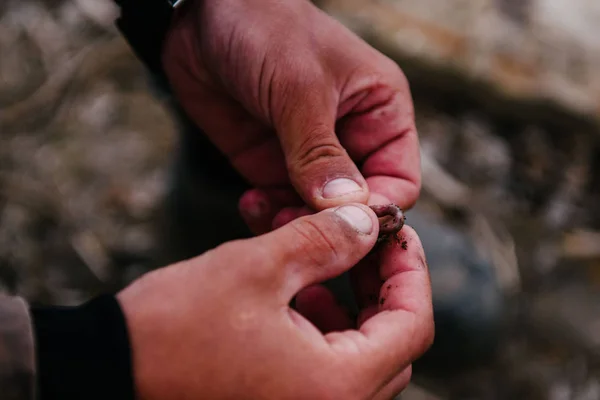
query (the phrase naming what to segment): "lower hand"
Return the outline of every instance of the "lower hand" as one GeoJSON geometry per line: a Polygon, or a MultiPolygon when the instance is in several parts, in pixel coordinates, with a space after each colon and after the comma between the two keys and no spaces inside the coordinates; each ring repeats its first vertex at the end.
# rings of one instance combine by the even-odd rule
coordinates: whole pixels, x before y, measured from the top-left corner
{"type": "Polygon", "coordinates": [[[378,233],[378,221],[372,210],[363,205],[353,204],[299,218],[272,232],[255,238],[227,243],[198,257],[150,273],[119,293],[118,298],[125,314],[131,337],[137,391],[140,399],[223,399],[242,398],[265,399],[390,399],[409,383],[411,363],[429,347],[433,338],[433,326],[430,284],[422,247],[414,231],[406,226],[401,230],[408,247],[390,245],[364,259],[375,243],[378,233]],[[357,295],[362,311],[357,321],[350,321],[321,283],[356,266],[363,288],[357,295]],[[297,311],[289,307],[291,299],[301,292],[297,299],[297,311]]]}

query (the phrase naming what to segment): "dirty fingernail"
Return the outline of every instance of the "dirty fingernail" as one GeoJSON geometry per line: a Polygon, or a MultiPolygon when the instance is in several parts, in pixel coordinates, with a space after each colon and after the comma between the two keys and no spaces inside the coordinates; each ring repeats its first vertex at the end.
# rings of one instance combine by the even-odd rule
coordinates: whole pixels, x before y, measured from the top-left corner
{"type": "Polygon", "coordinates": [[[347,195],[351,193],[358,192],[363,190],[361,186],[353,180],[345,178],[339,178],[331,181],[326,184],[323,189],[323,197],[328,199],[340,197],[347,195]]]}
{"type": "Polygon", "coordinates": [[[345,220],[359,232],[365,234],[370,234],[373,230],[373,223],[371,217],[362,209],[358,207],[349,205],[340,207],[335,210],[336,213],[345,220]]]}

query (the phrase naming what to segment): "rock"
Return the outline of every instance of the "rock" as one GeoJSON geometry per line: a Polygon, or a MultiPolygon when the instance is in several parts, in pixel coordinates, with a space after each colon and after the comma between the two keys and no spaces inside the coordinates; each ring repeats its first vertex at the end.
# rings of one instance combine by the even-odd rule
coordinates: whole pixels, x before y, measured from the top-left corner
{"type": "Polygon", "coordinates": [[[553,290],[545,290],[535,297],[529,304],[527,311],[530,327],[537,335],[548,340],[562,340],[575,351],[583,351],[596,357],[600,357],[600,338],[598,334],[600,327],[600,293],[597,287],[597,283],[583,275],[578,279],[563,278],[562,286],[553,290]]]}
{"type": "Polygon", "coordinates": [[[447,368],[454,369],[462,364],[466,365],[485,362],[494,352],[499,342],[504,319],[504,308],[503,296],[495,276],[493,264],[481,257],[469,237],[456,228],[442,221],[434,219],[416,209],[407,212],[407,224],[413,227],[421,238],[425,251],[431,275],[436,336],[432,349],[415,365],[437,370],[447,368]]]}
{"type": "Polygon", "coordinates": [[[468,115],[463,118],[455,150],[462,155],[449,162],[444,166],[460,180],[473,187],[489,187],[495,185],[504,186],[509,176],[511,164],[511,155],[507,144],[494,132],[490,122],[481,116],[474,116],[468,115]]]}
{"type": "MultiPolygon", "coordinates": [[[[460,86],[463,92],[473,82],[484,83],[495,92],[515,100],[541,102],[550,101],[599,121],[598,114],[600,107],[600,77],[596,72],[600,64],[600,59],[594,56],[600,49],[597,38],[600,33],[600,3],[596,0],[582,0],[575,3],[569,0],[451,0],[441,3],[436,0],[318,0],[318,5],[353,30],[395,58],[403,58],[405,69],[416,64],[414,78],[418,75],[448,86],[460,86]],[[438,74],[422,74],[423,64],[438,74]]],[[[481,102],[490,102],[489,91],[478,87],[481,102]]],[[[530,108],[520,107],[525,116],[530,108]]]]}

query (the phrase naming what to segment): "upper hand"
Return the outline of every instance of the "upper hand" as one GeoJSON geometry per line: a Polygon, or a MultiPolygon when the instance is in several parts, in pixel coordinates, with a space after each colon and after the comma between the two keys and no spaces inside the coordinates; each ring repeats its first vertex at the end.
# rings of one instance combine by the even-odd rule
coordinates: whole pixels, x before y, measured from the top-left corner
{"type": "Polygon", "coordinates": [[[241,175],[258,190],[249,192],[240,202],[242,214],[256,234],[269,231],[274,217],[285,207],[306,205],[314,211],[350,202],[366,203],[372,194],[381,195],[405,209],[417,200],[420,188],[420,166],[418,142],[409,87],[404,75],[395,63],[371,47],[350,31],[306,0],[264,0],[254,1],[232,0],[190,0],[175,18],[164,48],[164,65],[174,92],[187,113],[225,155],[241,175]]]}

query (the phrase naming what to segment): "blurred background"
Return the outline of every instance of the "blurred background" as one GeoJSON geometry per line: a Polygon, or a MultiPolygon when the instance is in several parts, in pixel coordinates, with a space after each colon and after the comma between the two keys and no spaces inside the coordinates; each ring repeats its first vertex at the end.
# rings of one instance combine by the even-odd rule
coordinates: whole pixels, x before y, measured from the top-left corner
{"type": "MultiPolygon", "coordinates": [[[[408,213],[408,221],[422,236],[432,274],[437,331],[436,345],[415,367],[415,381],[400,398],[408,400],[461,399],[600,399],[600,211],[600,177],[594,174],[600,163],[600,2],[594,0],[322,0],[315,3],[401,65],[411,84],[422,147],[423,194],[416,207],[408,213]]],[[[180,141],[182,125],[113,24],[118,11],[109,0],[5,0],[0,3],[0,290],[20,293],[36,304],[78,304],[102,290],[118,289],[146,271],[208,248],[220,237],[244,235],[234,214],[238,189],[205,178],[203,171],[191,173],[180,141]]]]}

